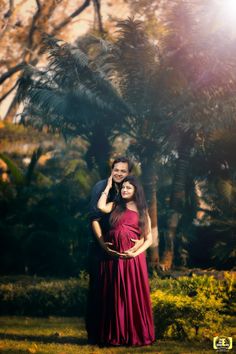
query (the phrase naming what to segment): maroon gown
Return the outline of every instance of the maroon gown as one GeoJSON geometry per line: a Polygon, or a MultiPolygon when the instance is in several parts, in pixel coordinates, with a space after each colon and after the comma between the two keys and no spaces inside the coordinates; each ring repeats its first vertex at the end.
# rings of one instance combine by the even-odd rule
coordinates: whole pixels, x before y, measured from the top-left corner
{"type": "MultiPolygon", "coordinates": [[[[101,261],[99,272],[99,290],[97,295],[99,300],[98,323],[98,336],[100,344],[105,345],[150,345],[155,339],[154,328],[150,298],[150,293],[145,252],[134,258],[126,259],[107,257],[101,261]]],[[[138,224],[138,213],[127,208],[115,226],[111,228],[105,239],[113,244],[112,248],[120,252],[122,252],[132,247],[134,244],[131,239],[139,239],[140,235],[140,230],[138,224]]]]}

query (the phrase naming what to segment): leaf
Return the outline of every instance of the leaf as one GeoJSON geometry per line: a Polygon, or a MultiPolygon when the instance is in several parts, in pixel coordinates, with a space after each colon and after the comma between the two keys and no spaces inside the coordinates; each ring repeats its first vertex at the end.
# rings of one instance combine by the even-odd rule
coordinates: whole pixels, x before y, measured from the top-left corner
{"type": "Polygon", "coordinates": [[[4,154],[2,153],[0,153],[0,157],[7,165],[16,184],[17,185],[21,185],[25,184],[26,180],[26,179],[23,173],[19,167],[17,166],[15,162],[4,154]]]}

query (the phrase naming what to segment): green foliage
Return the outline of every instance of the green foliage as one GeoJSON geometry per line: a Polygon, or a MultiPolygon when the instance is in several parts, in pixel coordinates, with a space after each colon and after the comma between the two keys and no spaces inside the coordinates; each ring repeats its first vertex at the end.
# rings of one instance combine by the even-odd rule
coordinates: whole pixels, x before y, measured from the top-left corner
{"type": "Polygon", "coordinates": [[[0,286],[0,310],[1,314],[40,316],[58,315],[81,316],[85,315],[88,279],[82,272],[79,279],[57,280],[38,278],[24,278],[15,282],[8,283],[6,279],[0,286]]]}
{"type": "Polygon", "coordinates": [[[197,335],[200,339],[207,338],[211,339],[215,333],[219,333],[222,327],[225,316],[228,313],[232,315],[236,308],[235,287],[236,287],[235,276],[233,273],[225,273],[223,279],[218,279],[212,276],[205,275],[201,276],[194,275],[191,277],[180,277],[176,279],[160,279],[154,275],[151,280],[152,296],[151,294],[157,334],[159,338],[167,337],[176,338],[192,338],[197,335]]]}
{"type": "Polygon", "coordinates": [[[161,60],[159,48],[154,41],[150,41],[145,29],[144,23],[133,18],[129,18],[123,21],[119,21],[117,25],[117,31],[118,35],[115,41],[109,46],[110,50],[101,52],[104,58],[104,64],[102,67],[106,73],[107,77],[117,85],[123,97],[132,108],[131,114],[125,118],[124,125],[125,133],[132,138],[132,143],[129,148],[129,151],[137,156],[141,163],[146,165],[152,161],[152,165],[162,146],[160,143],[160,135],[163,139],[163,130],[160,122],[168,118],[164,114],[164,107],[160,107],[163,98],[162,73],[160,69],[160,62],[161,60]]]}
{"type": "Polygon", "coordinates": [[[35,168],[38,161],[42,153],[42,149],[40,146],[38,149],[34,150],[29,164],[26,170],[26,172],[23,172],[22,170],[15,161],[5,154],[4,153],[0,153],[0,159],[4,161],[6,164],[11,175],[12,176],[15,187],[19,188],[20,187],[24,188],[23,187],[31,183],[35,168]]]}
{"type": "Polygon", "coordinates": [[[16,171],[20,170],[23,177],[21,186],[12,173],[9,174],[10,182],[0,182],[0,264],[1,274],[30,274],[59,276],[72,275],[77,275],[81,269],[86,268],[87,256],[87,247],[91,233],[89,229],[88,215],[89,192],[99,177],[96,170],[89,171],[82,157],[84,152],[82,141],[74,141],[66,146],[55,139],[56,150],[52,145],[49,151],[36,150],[31,159],[31,163],[26,168],[22,162],[22,157],[19,153],[14,156],[4,155],[8,168],[7,172],[12,171],[10,167],[14,165],[16,171]],[[35,164],[41,155],[43,164],[35,164]]]}
{"type": "Polygon", "coordinates": [[[202,146],[195,155],[191,162],[191,169],[194,176],[198,176],[198,182],[201,187],[203,205],[207,206],[204,215],[197,226],[195,244],[199,243],[199,246],[206,238],[206,249],[208,249],[208,258],[211,259],[212,265],[219,268],[230,269],[235,263],[236,258],[235,245],[236,221],[235,223],[236,211],[235,205],[236,199],[235,168],[236,169],[234,152],[236,147],[236,135],[235,124],[233,124],[221,129],[216,130],[207,136],[202,142],[202,146]]]}
{"type": "Polygon", "coordinates": [[[160,279],[154,272],[154,274],[150,281],[152,291],[156,291],[157,289],[167,294],[180,295],[194,297],[199,295],[210,299],[210,298],[214,297],[217,301],[219,300],[221,304],[219,311],[228,312],[236,310],[236,300],[235,296],[236,284],[235,274],[230,272],[224,272],[224,275],[219,278],[214,277],[216,276],[202,275],[198,275],[194,274],[190,277],[184,276],[179,277],[175,279],[174,278],[168,279],[160,279]]]}
{"type": "Polygon", "coordinates": [[[19,82],[19,100],[24,102],[24,111],[21,117],[21,122],[35,127],[41,129],[46,126],[53,132],[59,132],[68,138],[80,136],[87,140],[89,146],[85,157],[90,168],[99,167],[101,176],[104,176],[110,155],[111,145],[109,140],[116,130],[121,127],[125,116],[130,113],[130,109],[110,81],[105,78],[104,72],[100,68],[96,67],[87,54],[80,49],[79,44],[75,46],[70,45],[50,36],[46,36],[44,40],[44,50],[48,56],[48,65],[41,70],[28,66],[19,82]]]}
{"type": "Polygon", "coordinates": [[[44,39],[44,51],[48,53],[49,62],[48,66],[41,71],[31,67],[26,67],[25,74],[19,82],[19,100],[28,99],[30,104],[38,111],[33,113],[44,120],[42,123],[47,123],[53,127],[57,126],[61,131],[72,130],[76,127],[82,134],[87,127],[92,125],[101,111],[105,114],[113,112],[113,116],[119,113],[127,113],[127,108],[110,83],[104,79],[102,73],[91,69],[87,55],[78,48],[49,36],[44,39]],[[45,113],[45,118],[42,117],[45,113]]]}
{"type": "Polygon", "coordinates": [[[7,164],[8,168],[10,171],[12,175],[17,186],[24,185],[26,182],[26,178],[22,171],[21,170],[13,160],[9,158],[6,154],[2,154],[1,152],[0,156],[0,160],[1,159],[7,164]]]}
{"type": "Polygon", "coordinates": [[[158,338],[169,337],[181,339],[182,338],[192,338],[200,332],[201,336],[207,338],[212,338],[213,335],[222,328],[223,317],[219,315],[219,311],[222,307],[222,303],[213,296],[207,297],[201,293],[194,298],[181,294],[180,295],[168,294],[157,289],[151,296],[153,307],[155,324],[158,338]]]}

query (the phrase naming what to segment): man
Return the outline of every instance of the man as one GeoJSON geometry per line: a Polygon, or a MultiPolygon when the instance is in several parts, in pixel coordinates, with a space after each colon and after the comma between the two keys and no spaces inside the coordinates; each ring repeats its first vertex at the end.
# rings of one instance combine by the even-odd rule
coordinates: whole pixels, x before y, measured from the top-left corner
{"type": "MultiPolygon", "coordinates": [[[[95,237],[90,246],[89,263],[89,272],[90,278],[88,299],[87,308],[86,327],[88,335],[88,340],[92,345],[97,343],[97,337],[98,330],[96,320],[99,309],[99,299],[97,298],[98,282],[98,277],[99,265],[102,258],[106,256],[106,254],[116,257],[118,253],[110,248],[110,244],[108,244],[104,241],[103,236],[109,229],[109,214],[105,214],[98,210],[97,205],[99,199],[107,184],[107,178],[96,183],[92,191],[90,205],[90,217],[92,230],[95,237]]],[[[108,201],[115,201],[119,194],[121,184],[125,177],[131,173],[133,165],[129,159],[125,157],[118,157],[113,161],[111,168],[111,173],[113,184],[108,196],[107,195],[108,201]]],[[[137,247],[140,245],[139,240],[133,247],[137,247]]]]}
{"type": "MultiPolygon", "coordinates": [[[[98,210],[97,204],[102,192],[105,188],[107,183],[107,178],[98,182],[94,187],[92,191],[90,205],[90,216],[91,224],[94,236],[98,242],[94,243],[99,247],[99,246],[106,251],[109,252],[109,247],[104,243],[103,236],[108,230],[109,226],[109,215],[105,214],[98,210]]],[[[115,201],[119,194],[120,190],[120,186],[122,182],[126,176],[131,173],[133,166],[132,162],[128,158],[124,157],[119,157],[112,162],[111,173],[113,184],[108,196],[108,201],[115,201]]]]}

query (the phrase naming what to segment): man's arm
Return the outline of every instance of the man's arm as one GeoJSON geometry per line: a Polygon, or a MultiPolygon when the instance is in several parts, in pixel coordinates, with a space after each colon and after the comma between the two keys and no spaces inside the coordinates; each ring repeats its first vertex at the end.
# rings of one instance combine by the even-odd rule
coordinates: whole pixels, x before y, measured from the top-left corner
{"type": "Polygon", "coordinates": [[[105,188],[101,193],[100,197],[97,204],[98,209],[104,213],[111,213],[112,210],[114,206],[114,202],[107,202],[108,195],[112,186],[112,176],[110,176],[107,181],[107,183],[105,188]]]}
{"type": "Polygon", "coordinates": [[[103,237],[101,228],[99,222],[99,220],[93,220],[92,223],[92,228],[95,236],[103,250],[109,254],[111,256],[115,257],[119,257],[123,255],[123,254],[112,249],[108,246],[112,246],[112,243],[110,242],[104,242],[104,238],[103,237]]]}
{"type": "Polygon", "coordinates": [[[96,220],[100,218],[104,215],[97,207],[97,204],[99,199],[102,192],[105,188],[106,184],[106,180],[101,180],[103,181],[100,181],[93,187],[91,195],[90,204],[90,220],[96,220]]]}
{"type": "Polygon", "coordinates": [[[102,233],[102,230],[100,225],[99,220],[95,219],[97,220],[93,220],[91,226],[92,224],[92,229],[95,236],[100,245],[103,249],[105,249],[105,245],[104,240],[102,233]]]}

